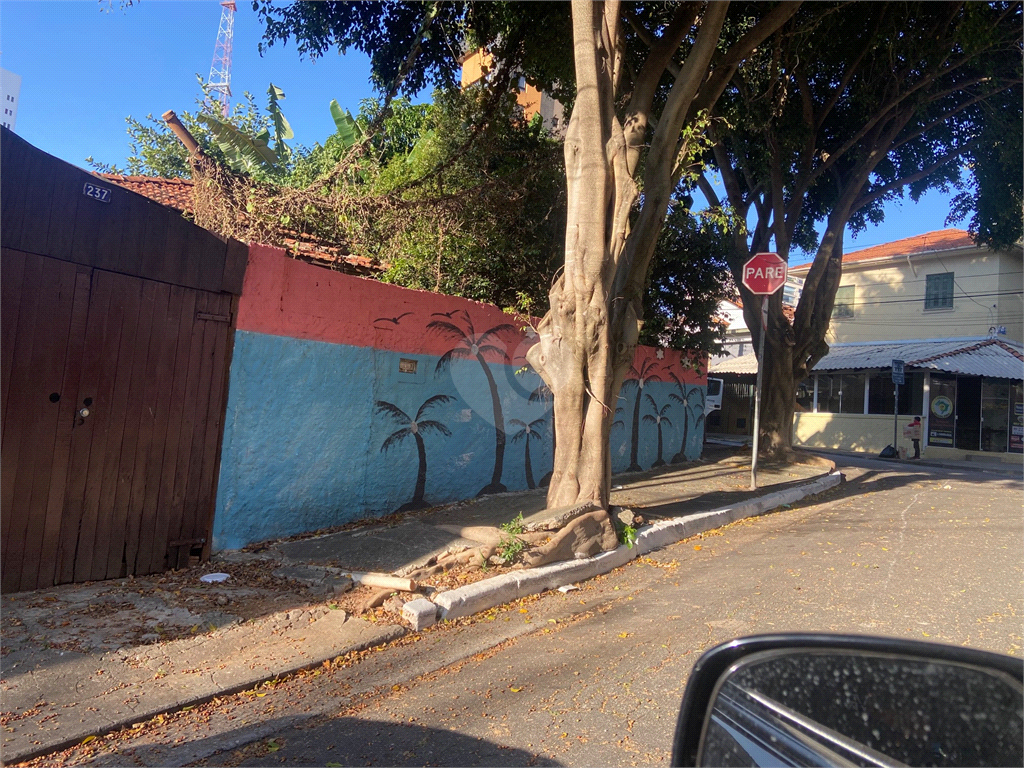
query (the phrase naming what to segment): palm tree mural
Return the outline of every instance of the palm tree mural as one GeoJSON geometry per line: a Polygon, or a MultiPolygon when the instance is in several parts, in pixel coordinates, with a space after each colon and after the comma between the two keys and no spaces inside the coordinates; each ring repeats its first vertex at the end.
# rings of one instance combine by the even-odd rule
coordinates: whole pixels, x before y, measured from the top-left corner
{"type": "Polygon", "coordinates": [[[416,484],[412,500],[400,507],[399,512],[423,508],[429,506],[424,500],[427,465],[424,437],[434,432],[450,437],[452,433],[442,422],[422,419],[435,405],[448,403],[456,398],[449,395],[439,394],[427,399],[419,408],[413,418],[393,404],[379,400],[375,402],[375,412],[389,416],[400,428],[387,437],[379,450],[386,454],[389,449],[398,445],[411,435],[415,441],[418,453],[419,463],[416,484]]]}
{"type": "Polygon", "coordinates": [[[696,415],[694,422],[694,428],[704,421],[704,391],[699,387],[695,386],[688,389],[674,372],[670,372],[670,376],[677,386],[680,394],[672,393],[668,397],[683,406],[684,423],[683,428],[682,440],[679,450],[669,462],[675,464],[687,461],[686,452],[688,442],[690,413],[691,407],[696,415]]]}
{"type": "Polygon", "coordinates": [[[626,471],[630,472],[643,470],[638,463],[640,411],[644,386],[649,381],[661,381],[661,377],[655,370],[659,364],[655,359],[649,359],[642,362],[638,368],[634,362],[628,371],[637,378],[625,380],[624,385],[634,386],[637,390],[634,405],[632,426],[630,464],[626,471]]]}
{"type": "MultiPolygon", "coordinates": [[[[533,403],[543,403],[545,408],[545,414],[553,410],[547,406],[553,402],[553,394],[549,387],[542,381],[528,396],[528,402],[533,403]]],[[[550,483],[553,472],[549,470],[539,481],[539,487],[547,487],[550,483]]],[[[554,417],[551,421],[552,453],[556,444],[556,434],[554,417]]]]}
{"type": "Polygon", "coordinates": [[[479,334],[475,332],[469,313],[463,309],[447,313],[433,313],[432,317],[446,319],[435,319],[427,324],[428,331],[437,333],[454,341],[455,345],[440,358],[435,369],[435,376],[444,370],[448,369],[453,361],[474,358],[478,361],[486,377],[491,394],[496,435],[495,441],[495,461],[491,481],[477,495],[505,492],[507,488],[501,483],[506,436],[502,408],[496,382],[484,356],[488,353],[500,356],[503,361],[507,358],[506,350],[494,344],[500,334],[516,331],[512,324],[499,324],[479,334]],[[465,330],[453,321],[457,314],[464,318],[465,330]]]}
{"type": "Polygon", "coordinates": [[[542,439],[541,429],[547,420],[543,417],[528,423],[518,419],[511,419],[510,424],[521,428],[512,437],[512,443],[523,441],[525,445],[525,458],[524,462],[526,478],[529,490],[537,487],[533,477],[530,450],[530,441],[542,439]]]}
{"type": "Polygon", "coordinates": [[[663,459],[663,425],[672,426],[671,420],[665,415],[672,404],[667,404],[659,409],[655,400],[650,394],[646,394],[646,398],[650,405],[654,409],[654,414],[645,414],[642,422],[656,425],[658,438],[657,457],[651,468],[663,466],[667,463],[663,459]]]}

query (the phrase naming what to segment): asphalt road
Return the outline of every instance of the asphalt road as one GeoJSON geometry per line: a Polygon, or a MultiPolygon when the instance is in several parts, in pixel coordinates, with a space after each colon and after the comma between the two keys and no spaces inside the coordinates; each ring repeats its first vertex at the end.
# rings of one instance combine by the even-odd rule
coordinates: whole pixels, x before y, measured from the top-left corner
{"type": "Polygon", "coordinates": [[[553,592],[465,621],[440,626],[370,654],[351,666],[321,670],[262,689],[225,698],[65,753],[62,762],[101,765],[565,765],[666,765],[687,673],[703,650],[739,635],[780,631],[853,632],[938,641],[1021,655],[1024,533],[1020,479],[923,467],[896,468],[878,461],[841,462],[849,482],[811,501],[669,547],[565,594],[553,592]]]}

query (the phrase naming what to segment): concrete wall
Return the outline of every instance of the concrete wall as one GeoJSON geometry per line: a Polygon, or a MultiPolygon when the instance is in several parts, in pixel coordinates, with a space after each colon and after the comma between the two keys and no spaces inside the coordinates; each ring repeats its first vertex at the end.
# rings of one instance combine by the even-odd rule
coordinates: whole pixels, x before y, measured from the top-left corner
{"type": "MultiPolygon", "coordinates": [[[[844,414],[803,412],[794,414],[793,439],[794,445],[878,454],[887,445],[892,443],[893,433],[893,417],[889,415],[844,414]]],[[[903,427],[911,421],[913,417],[901,416],[898,421],[898,446],[907,448],[909,456],[913,454],[912,442],[902,436],[903,427]]]]}
{"type": "MultiPolygon", "coordinates": [[[[893,432],[893,417],[889,415],[876,415],[817,413],[795,413],[793,431],[793,443],[800,446],[860,452],[875,456],[887,445],[892,444],[893,432]]],[[[971,451],[937,446],[928,446],[926,437],[921,440],[921,454],[923,458],[939,460],[977,460],[985,462],[1003,462],[1020,465],[1022,459],[1019,453],[971,451]]],[[[906,448],[908,457],[914,455],[911,441],[903,437],[903,429],[914,417],[902,415],[898,418],[897,447],[906,448]]],[[[926,427],[921,433],[927,435],[926,427]]]]}
{"type": "MultiPolygon", "coordinates": [[[[316,530],[402,509],[472,498],[495,481],[510,492],[537,485],[553,466],[550,403],[530,397],[542,383],[537,374],[525,369],[525,353],[535,341],[516,327],[500,328],[515,321],[492,306],[344,275],[290,259],[282,250],[252,247],[238,316],[214,525],[213,550],[238,548],[253,542],[316,530]],[[506,440],[499,474],[495,402],[491,391],[497,393],[506,440]],[[475,337],[462,343],[453,333],[475,337]],[[530,477],[526,465],[527,444],[530,452],[530,477]]],[[[702,404],[707,379],[676,351],[639,348],[635,367],[650,372],[641,389],[635,375],[623,388],[612,434],[613,472],[624,471],[631,466],[633,413],[640,396],[637,464],[645,470],[657,461],[657,425],[641,421],[655,412],[648,395],[669,420],[662,423],[662,461],[699,457],[703,440],[702,404]],[[687,408],[669,397],[684,387],[689,395],[687,408]]]]}
{"type": "Polygon", "coordinates": [[[1000,275],[997,289],[1000,295],[996,297],[997,309],[997,324],[1007,328],[1007,338],[1020,343],[1024,342],[1024,260],[1018,251],[1015,258],[1008,254],[999,260],[1000,275]]]}

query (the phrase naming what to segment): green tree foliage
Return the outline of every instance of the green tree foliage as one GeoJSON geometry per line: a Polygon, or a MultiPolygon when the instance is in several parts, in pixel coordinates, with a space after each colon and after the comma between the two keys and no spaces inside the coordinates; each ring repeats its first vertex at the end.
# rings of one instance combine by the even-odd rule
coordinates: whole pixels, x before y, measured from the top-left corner
{"type": "Polygon", "coordinates": [[[733,224],[710,210],[697,215],[688,209],[685,201],[672,206],[668,215],[651,264],[648,292],[644,296],[645,320],[640,339],[643,344],[665,346],[682,350],[699,350],[713,356],[721,353],[727,327],[717,316],[719,303],[732,295],[734,289],[726,257],[730,246],[729,229],[733,224]]]}
{"type": "Polygon", "coordinates": [[[527,312],[545,308],[549,276],[561,260],[565,202],[561,144],[546,134],[537,121],[527,124],[511,96],[502,100],[497,110],[486,116],[486,93],[479,89],[435,92],[433,104],[425,111],[416,142],[406,154],[395,154],[382,166],[379,187],[381,193],[396,194],[422,211],[396,242],[385,242],[381,261],[389,265],[382,278],[390,282],[485,301],[527,312]],[[467,129],[486,119],[488,125],[467,144],[467,129]]]}
{"type": "MultiPolygon", "coordinates": [[[[705,177],[700,184],[709,201],[754,226],[735,230],[728,258],[734,277],[752,253],[773,249],[787,259],[793,245],[814,254],[792,324],[781,314],[781,295],[772,296],[765,342],[762,428],[770,451],[789,448],[796,382],[802,380],[828,350],[825,337],[842,272],[843,234],[847,224],[855,231],[884,218],[884,205],[907,194],[915,201],[928,189],[962,190],[952,213],[962,218],[973,210],[972,229],[986,243],[1009,243],[1021,237],[1020,179],[1021,93],[1021,3],[934,3],[805,4],[781,34],[742,63],[716,109],[720,119],[712,122],[714,161],[722,175],[726,196],[722,201],[705,177]]],[[[758,339],[760,301],[740,286],[747,324],[758,339]]]]}

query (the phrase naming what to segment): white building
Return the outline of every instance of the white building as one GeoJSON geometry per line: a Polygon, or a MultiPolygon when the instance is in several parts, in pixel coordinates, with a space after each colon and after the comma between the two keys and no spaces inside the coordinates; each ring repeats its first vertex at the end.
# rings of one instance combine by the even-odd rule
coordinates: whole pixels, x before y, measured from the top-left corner
{"type": "Polygon", "coordinates": [[[21,83],[21,77],[0,67],[0,95],[2,95],[3,111],[0,120],[3,126],[11,130],[15,130],[21,83]]]}

